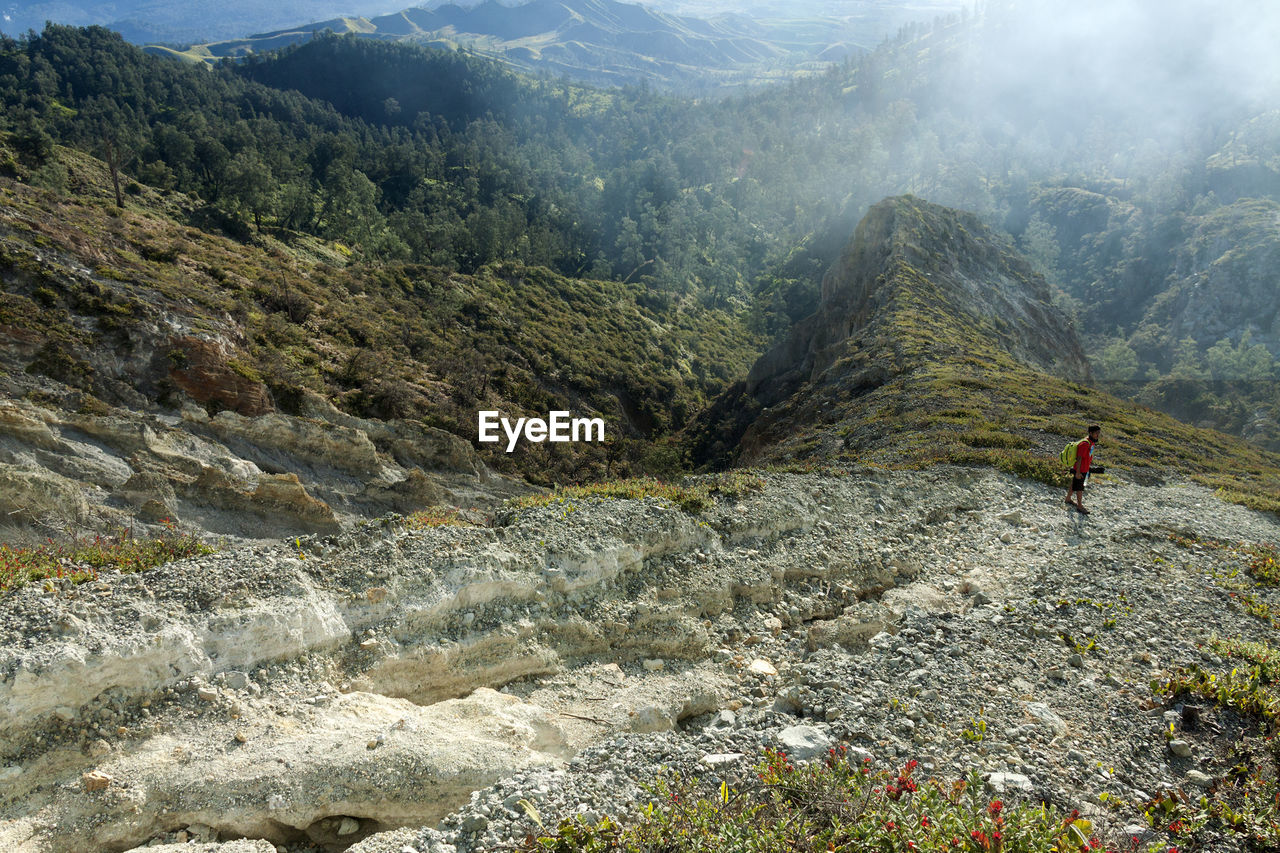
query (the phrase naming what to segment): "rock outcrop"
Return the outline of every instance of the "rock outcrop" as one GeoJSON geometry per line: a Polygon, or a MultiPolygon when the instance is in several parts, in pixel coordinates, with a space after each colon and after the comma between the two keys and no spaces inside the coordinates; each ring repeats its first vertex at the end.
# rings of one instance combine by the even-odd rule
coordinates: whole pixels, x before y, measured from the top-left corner
{"type": "Polygon", "coordinates": [[[191,529],[246,539],[335,531],[346,521],[393,512],[406,513],[441,504],[479,508],[531,489],[489,471],[466,442],[446,433],[407,422],[367,421],[346,416],[319,400],[310,407],[317,418],[271,413],[248,417],[227,409],[212,418],[201,408],[189,405],[181,417],[116,409],[95,413],[73,413],[69,402],[45,407],[23,399],[0,399],[0,510],[6,528],[19,539],[39,532],[143,526],[176,521],[191,529]]]}

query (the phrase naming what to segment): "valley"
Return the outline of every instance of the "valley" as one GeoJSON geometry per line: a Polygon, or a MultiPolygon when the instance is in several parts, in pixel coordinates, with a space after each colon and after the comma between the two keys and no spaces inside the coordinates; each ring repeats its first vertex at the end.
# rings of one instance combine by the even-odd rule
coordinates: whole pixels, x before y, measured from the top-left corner
{"type": "Polygon", "coordinates": [[[34,853],[158,850],[168,853],[465,853],[504,850],[971,850],[1255,853],[1276,848],[1280,495],[1280,194],[1273,13],[1249,0],[1240,14],[1091,0],[1069,6],[995,2],[899,22],[925,6],[868,2],[842,14],[823,2],[713,18],[713,4],[549,4],[333,12],[348,34],[277,32],[178,58],[143,51],[105,28],[54,24],[0,46],[0,849],[34,853]],[[1103,431],[1082,512],[1066,505],[1062,448],[1096,423],[1103,431]],[[892,34],[795,72],[813,38],[894,20],[892,34]]]}

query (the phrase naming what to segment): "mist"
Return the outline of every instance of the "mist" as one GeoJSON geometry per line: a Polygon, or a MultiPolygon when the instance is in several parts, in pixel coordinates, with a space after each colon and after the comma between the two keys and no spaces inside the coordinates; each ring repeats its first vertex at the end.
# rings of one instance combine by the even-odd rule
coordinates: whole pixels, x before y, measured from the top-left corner
{"type": "Polygon", "coordinates": [[[1279,107],[1280,77],[1280,4],[1251,0],[1224,4],[1193,0],[1094,0],[1067,3],[1029,0],[1013,3],[992,1],[986,11],[985,24],[961,61],[973,68],[970,106],[992,110],[992,118],[1007,120],[1020,129],[1048,119],[1061,127],[1083,127],[1100,120],[1112,125],[1148,128],[1152,136],[1185,132],[1201,122],[1223,119],[1240,110],[1279,107]]]}

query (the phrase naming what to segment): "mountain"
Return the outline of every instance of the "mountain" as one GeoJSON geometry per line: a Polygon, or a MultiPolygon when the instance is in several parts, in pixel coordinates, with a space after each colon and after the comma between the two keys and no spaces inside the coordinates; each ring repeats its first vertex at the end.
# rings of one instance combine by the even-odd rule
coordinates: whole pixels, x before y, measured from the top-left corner
{"type": "Polygon", "coordinates": [[[226,0],[213,9],[198,0],[37,0],[17,2],[0,3],[0,31],[15,37],[30,30],[41,31],[47,22],[79,26],[104,25],[119,32],[134,43],[188,44],[243,36],[247,33],[275,29],[296,23],[343,15],[378,15],[395,7],[395,0],[287,0],[283,2],[263,3],[252,0],[226,0]]]}
{"type": "Polygon", "coordinates": [[[1104,425],[1104,453],[1112,466],[1142,480],[1162,480],[1172,468],[1217,485],[1231,478],[1234,466],[1246,464],[1263,479],[1246,487],[1256,505],[1275,505],[1269,496],[1280,483],[1280,458],[1208,431],[1199,431],[1090,387],[1089,365],[1073,328],[1062,312],[1051,304],[1049,287],[1010,243],[971,215],[907,196],[888,199],[872,207],[824,278],[818,311],[798,323],[689,429],[695,458],[717,465],[824,464],[930,465],[940,461],[985,461],[1009,471],[1053,482],[1057,475],[1056,451],[1094,422],[1104,425]]]}
{"type": "Polygon", "coordinates": [[[368,17],[343,16],[231,40],[201,44],[179,51],[154,46],[151,50],[207,61],[262,52],[305,41],[324,31],[364,38],[401,41],[448,49],[463,48],[498,58],[517,68],[569,77],[595,85],[656,84],[665,87],[711,89],[721,82],[763,77],[779,66],[796,66],[829,49],[839,35],[837,21],[818,22],[816,33],[799,36],[780,23],[758,22],[740,15],[722,15],[706,20],[663,13],[642,5],[608,0],[535,0],[515,5],[489,0],[469,7],[447,4],[429,8],[412,8],[388,15],[368,17]]]}
{"type": "Polygon", "coordinates": [[[262,235],[242,241],[192,226],[208,214],[186,197],[133,186],[127,209],[116,208],[106,165],[65,148],[52,154],[70,180],[71,198],[0,177],[0,276],[0,504],[6,537],[29,538],[33,531],[153,527],[163,519],[215,534],[247,538],[337,530],[362,519],[443,505],[487,513],[506,497],[530,492],[529,482],[554,483],[668,468],[674,455],[660,444],[746,363],[758,343],[742,324],[715,311],[653,299],[639,285],[565,278],[543,269],[501,264],[466,275],[413,264],[346,265],[349,249],[333,242],[262,235]],[[607,422],[603,441],[573,445],[524,444],[512,454],[503,446],[474,443],[481,409],[513,419],[559,411],[607,422]]]}

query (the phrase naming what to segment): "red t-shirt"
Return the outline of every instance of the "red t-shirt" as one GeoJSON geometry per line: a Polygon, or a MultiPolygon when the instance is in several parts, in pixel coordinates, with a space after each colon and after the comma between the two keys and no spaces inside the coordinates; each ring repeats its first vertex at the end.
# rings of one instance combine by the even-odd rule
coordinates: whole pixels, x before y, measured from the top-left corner
{"type": "Polygon", "coordinates": [[[1091,466],[1093,442],[1086,438],[1078,442],[1076,453],[1076,460],[1074,471],[1078,474],[1082,475],[1088,473],[1091,466]]]}

